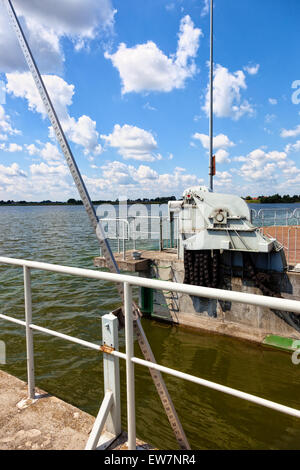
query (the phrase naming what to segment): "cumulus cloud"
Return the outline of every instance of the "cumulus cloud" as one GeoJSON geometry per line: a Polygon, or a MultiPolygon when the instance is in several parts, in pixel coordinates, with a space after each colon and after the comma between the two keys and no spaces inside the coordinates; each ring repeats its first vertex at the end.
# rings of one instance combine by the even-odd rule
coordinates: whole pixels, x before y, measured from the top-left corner
{"type": "Polygon", "coordinates": [[[0,149],[6,152],[8,152],[13,153],[22,151],[22,146],[15,143],[11,143],[7,145],[2,143],[0,145],[0,149]]]}
{"type": "MultiPolygon", "coordinates": [[[[232,147],[235,145],[228,137],[229,136],[222,134],[220,134],[214,137],[213,138],[213,148],[216,150],[221,148],[225,148],[232,147]]],[[[195,133],[193,136],[194,139],[200,140],[201,143],[204,148],[208,150],[210,144],[209,135],[199,133],[195,133]]]]}
{"type": "Polygon", "coordinates": [[[219,163],[225,163],[230,161],[229,156],[229,152],[224,149],[219,149],[215,154],[216,162],[219,163]]]}
{"type": "Polygon", "coordinates": [[[281,132],[281,137],[285,138],[292,137],[296,137],[300,135],[300,125],[297,125],[294,129],[286,130],[288,129],[283,129],[281,132]]]}
{"type": "Polygon", "coordinates": [[[1,164],[0,165],[0,174],[1,182],[3,182],[3,179],[6,178],[14,177],[18,176],[25,177],[27,176],[26,172],[25,172],[21,169],[17,163],[12,163],[11,166],[9,166],[7,167],[1,164]]]}
{"type": "MultiPolygon", "coordinates": [[[[64,57],[61,45],[62,39],[67,37],[73,42],[76,49],[84,47],[87,42],[97,37],[100,31],[111,31],[114,23],[114,16],[116,12],[113,7],[111,0],[86,0],[83,5],[82,0],[42,0],[15,0],[14,5],[23,27],[27,38],[36,59],[41,69],[44,73],[56,72],[62,68],[64,57]]],[[[19,46],[14,32],[8,21],[8,17],[2,2],[0,2],[0,72],[5,72],[25,71],[27,67],[19,46]]]]}
{"type": "Polygon", "coordinates": [[[300,151],[300,140],[299,140],[294,144],[287,144],[285,148],[285,152],[288,153],[292,152],[296,152],[300,151]]]}
{"type": "Polygon", "coordinates": [[[61,176],[65,176],[69,174],[69,171],[66,165],[63,164],[59,165],[51,166],[53,165],[47,165],[47,164],[43,162],[39,164],[32,164],[30,167],[30,171],[32,175],[37,176],[53,176],[57,175],[61,176]]]}
{"type": "Polygon", "coordinates": [[[84,179],[92,195],[97,198],[102,194],[107,194],[108,190],[110,195],[117,197],[120,195],[120,191],[125,194],[127,193],[130,197],[134,197],[177,194],[180,195],[186,187],[202,184],[204,180],[199,178],[195,175],[188,174],[181,168],[175,168],[173,172],[161,174],[146,165],[140,165],[137,169],[132,165],[117,161],[112,161],[101,167],[102,175],[98,178],[91,178],[84,175],[84,179]]]}
{"type": "Polygon", "coordinates": [[[1,104],[0,107],[0,140],[7,140],[9,134],[10,135],[16,135],[22,133],[18,130],[14,129],[13,128],[10,121],[10,117],[5,113],[5,109],[1,104]]]}
{"type": "Polygon", "coordinates": [[[214,180],[214,185],[219,188],[220,191],[224,190],[228,190],[229,186],[230,188],[232,184],[232,177],[231,173],[227,171],[221,172],[217,171],[214,180]]]}
{"type": "Polygon", "coordinates": [[[278,102],[277,99],[272,98],[268,98],[270,99],[268,100],[271,105],[277,105],[278,102]]]}
{"type": "Polygon", "coordinates": [[[196,72],[196,66],[194,60],[196,56],[199,45],[199,39],[203,35],[201,29],[193,27],[195,25],[188,14],[181,21],[177,49],[176,53],[170,56],[164,54],[153,41],[149,41],[143,44],[139,44],[130,48],[125,43],[121,43],[116,52],[112,54],[106,52],[105,57],[111,60],[113,65],[119,72],[122,83],[122,93],[150,91],[154,91],[169,92],[174,89],[184,87],[186,79],[194,76],[196,72]]]}
{"type": "MultiPolygon", "coordinates": [[[[214,109],[214,114],[218,117],[228,117],[236,120],[240,119],[243,115],[254,115],[254,108],[246,99],[242,99],[241,92],[247,89],[245,73],[240,70],[232,73],[226,68],[218,64],[214,70],[214,77],[213,81],[214,95],[213,101],[214,109]]],[[[209,115],[210,98],[209,87],[208,85],[207,90],[205,104],[202,109],[209,115]]]]}
{"type": "Polygon", "coordinates": [[[274,151],[267,152],[262,149],[255,149],[247,155],[245,162],[241,167],[239,171],[240,176],[241,176],[247,180],[253,180],[258,181],[263,180],[274,181],[278,178],[276,172],[281,166],[281,168],[288,165],[286,152],[274,151]]]}
{"type": "Polygon", "coordinates": [[[126,124],[121,127],[119,124],[116,124],[112,133],[108,135],[101,135],[101,138],[105,141],[107,145],[113,148],[117,148],[120,155],[125,159],[131,159],[143,161],[153,161],[156,159],[161,159],[160,154],[156,154],[154,153],[157,148],[157,143],[151,132],[145,130],[131,125],[126,124]]]}
{"type": "MultiPolygon", "coordinates": [[[[86,155],[90,154],[97,155],[101,154],[102,148],[99,142],[99,134],[96,129],[96,122],[92,120],[89,116],[83,115],[77,120],[69,115],[68,107],[72,105],[75,89],[74,85],[68,83],[63,79],[56,75],[44,75],[43,78],[50,97],[64,130],[71,141],[83,147],[86,155]]],[[[26,99],[30,110],[40,113],[44,119],[46,116],[46,111],[43,104],[32,77],[28,71],[24,73],[12,73],[6,74],[7,82],[7,92],[17,97],[26,99]]],[[[50,136],[55,136],[51,127],[50,136]]]]}
{"type": "Polygon", "coordinates": [[[59,165],[63,163],[64,161],[63,157],[58,148],[58,147],[50,142],[43,144],[39,142],[39,143],[38,147],[36,144],[25,145],[25,147],[27,151],[30,156],[38,156],[40,157],[48,163],[52,165],[59,165]]]}
{"type": "MultiPolygon", "coordinates": [[[[226,149],[236,145],[224,134],[219,134],[213,138],[213,149],[215,153],[216,161],[221,164],[230,161],[228,157],[229,157],[229,153],[226,149]]],[[[208,150],[210,146],[210,140],[208,135],[199,133],[195,133],[193,136],[194,139],[199,140],[204,148],[208,150]]]]}

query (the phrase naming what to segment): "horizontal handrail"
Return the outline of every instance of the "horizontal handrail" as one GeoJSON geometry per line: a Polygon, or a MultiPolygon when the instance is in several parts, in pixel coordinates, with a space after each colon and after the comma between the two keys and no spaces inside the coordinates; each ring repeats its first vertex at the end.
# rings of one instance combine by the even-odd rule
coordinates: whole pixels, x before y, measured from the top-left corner
{"type": "Polygon", "coordinates": [[[140,287],[147,287],[159,290],[171,291],[188,295],[226,301],[230,301],[264,307],[268,307],[272,309],[283,310],[300,314],[300,302],[295,300],[278,298],[246,293],[199,286],[195,286],[184,284],[139,277],[122,274],[118,274],[88,269],[64,266],[40,262],[3,257],[0,257],[0,264],[6,264],[42,270],[88,278],[114,282],[119,283],[123,283],[127,282],[128,284],[140,287]]]}
{"type": "MultiPolygon", "coordinates": [[[[63,339],[97,351],[106,353],[126,361],[127,367],[127,392],[129,449],[135,449],[134,374],[133,364],[138,364],[173,376],[253,403],[300,419],[300,410],[296,409],[226,386],[149,361],[135,357],[133,353],[132,308],[131,298],[132,294],[132,286],[151,287],[155,289],[173,291],[203,297],[241,302],[300,313],[300,302],[287,299],[279,299],[252,294],[248,294],[176,283],[166,281],[154,280],[132,276],[102,272],[85,269],[4,257],[0,257],[0,264],[23,267],[25,284],[25,299],[29,294],[31,299],[30,274],[30,269],[35,269],[89,278],[123,283],[125,291],[125,327],[126,349],[125,353],[112,349],[103,348],[99,345],[84,340],[33,324],[26,315],[26,322],[0,313],[0,318],[20,325],[26,328],[26,337],[28,342],[27,335],[31,335],[33,330],[63,339]]],[[[29,364],[31,364],[31,370],[28,374],[29,380],[28,389],[33,391],[34,398],[34,383],[33,352],[29,352],[28,370],[30,369],[29,364]]],[[[101,422],[97,429],[101,430],[109,408],[105,406],[105,413],[100,413],[101,422]]],[[[31,314],[31,301],[26,305],[31,314]]]]}

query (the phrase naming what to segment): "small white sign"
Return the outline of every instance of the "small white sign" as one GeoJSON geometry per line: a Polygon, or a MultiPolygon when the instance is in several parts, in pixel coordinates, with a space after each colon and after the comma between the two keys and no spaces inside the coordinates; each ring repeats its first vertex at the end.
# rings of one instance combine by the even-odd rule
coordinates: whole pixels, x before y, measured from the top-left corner
{"type": "Polygon", "coordinates": [[[6,347],[5,342],[0,340],[0,364],[6,364],[6,347]]]}

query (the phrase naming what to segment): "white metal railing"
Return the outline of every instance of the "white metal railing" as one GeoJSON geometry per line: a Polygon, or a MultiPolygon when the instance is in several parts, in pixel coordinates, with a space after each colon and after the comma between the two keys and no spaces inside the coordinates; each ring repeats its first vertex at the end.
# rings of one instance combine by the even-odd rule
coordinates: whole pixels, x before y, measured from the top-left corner
{"type": "Polygon", "coordinates": [[[161,216],[151,216],[153,215],[143,216],[136,215],[130,216],[126,219],[122,218],[113,218],[101,217],[100,219],[104,228],[105,234],[109,240],[117,242],[116,251],[121,254],[121,242],[122,244],[123,259],[125,260],[127,249],[153,249],[153,241],[157,248],[161,251],[165,248],[175,248],[179,249],[178,236],[179,236],[178,217],[173,217],[171,220],[169,216],[159,215],[161,216]],[[149,241],[152,242],[149,246],[149,241]]]}
{"type": "MultiPolygon", "coordinates": [[[[31,399],[35,399],[34,355],[33,348],[33,330],[38,331],[67,340],[98,351],[102,350],[105,355],[113,356],[116,360],[121,359],[126,360],[127,404],[128,447],[131,450],[136,448],[135,396],[134,379],[134,364],[138,364],[200,385],[295,417],[300,418],[300,411],[284,405],[216,383],[164,366],[138,358],[134,356],[134,348],[132,300],[132,286],[139,286],[191,295],[194,296],[253,305],[288,311],[300,314],[300,302],[294,300],[270,297],[211,288],[187,285],[183,284],[125,275],[57,265],[12,258],[0,257],[0,264],[12,265],[23,267],[24,275],[25,305],[25,322],[0,313],[0,318],[24,326],[26,330],[28,386],[28,394],[31,399]],[[125,353],[119,352],[118,347],[107,349],[103,349],[97,344],[86,341],[36,325],[32,323],[32,307],[30,273],[31,269],[35,269],[118,283],[122,283],[124,287],[125,341],[126,348],[125,353]]],[[[116,397],[112,398],[112,385],[106,387],[105,396],[86,448],[91,449],[96,447],[100,433],[111,409],[113,403],[117,403],[116,397]]],[[[120,417],[115,415],[112,428],[116,430],[116,423],[120,417]]],[[[106,330],[103,325],[103,336],[106,330]]],[[[114,334],[118,331],[114,327],[114,334]]],[[[109,341],[113,344],[111,337],[109,341]]]]}
{"type": "Polygon", "coordinates": [[[287,208],[278,208],[274,209],[270,208],[264,208],[258,210],[251,208],[250,210],[252,223],[260,227],[271,226],[285,226],[300,225],[300,208],[295,208],[294,210],[287,208]]]}

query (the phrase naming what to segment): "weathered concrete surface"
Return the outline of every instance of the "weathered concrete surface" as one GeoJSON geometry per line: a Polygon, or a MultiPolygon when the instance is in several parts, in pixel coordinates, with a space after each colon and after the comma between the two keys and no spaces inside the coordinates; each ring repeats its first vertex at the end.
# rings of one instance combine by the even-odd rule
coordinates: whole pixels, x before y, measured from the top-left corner
{"type": "Polygon", "coordinates": [[[94,422],[94,417],[85,413],[55,397],[49,395],[41,390],[37,390],[37,394],[41,396],[36,402],[24,409],[18,409],[17,404],[27,396],[27,387],[26,383],[0,370],[0,449],[62,449],[84,449],[86,443],[94,422]]]}
{"type": "MultiPolygon", "coordinates": [[[[59,399],[37,388],[37,394],[41,397],[28,407],[21,409],[16,405],[27,396],[27,384],[20,380],[0,370],[0,450],[80,450],[84,449],[95,420],[94,417],[59,399]]],[[[123,433],[111,446],[109,450],[127,450],[127,433],[123,433]]],[[[137,446],[141,449],[150,449],[150,446],[137,439],[137,446]]]]}
{"type": "MultiPolygon", "coordinates": [[[[132,252],[137,250],[131,250],[126,252],[125,259],[123,259],[123,253],[114,253],[115,258],[120,270],[123,271],[133,272],[148,271],[150,266],[149,263],[149,259],[145,258],[139,260],[135,260],[132,256],[132,252]]],[[[104,257],[94,257],[94,266],[102,268],[107,267],[106,262],[104,257]]]]}

